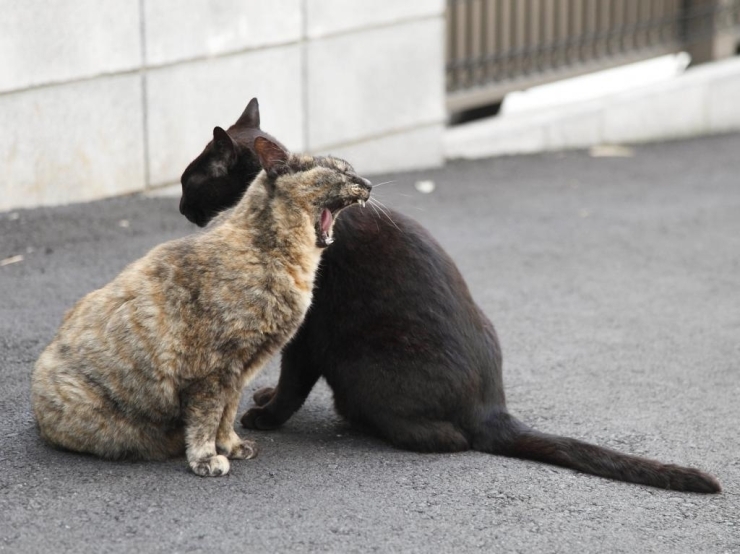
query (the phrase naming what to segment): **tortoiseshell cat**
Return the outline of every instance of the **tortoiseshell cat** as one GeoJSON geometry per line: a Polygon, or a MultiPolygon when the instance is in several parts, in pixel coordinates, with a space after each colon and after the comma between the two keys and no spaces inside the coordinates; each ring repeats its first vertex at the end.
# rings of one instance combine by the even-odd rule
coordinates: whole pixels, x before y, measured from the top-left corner
{"type": "MultiPolygon", "coordinates": [[[[247,428],[272,429],[286,422],[302,404],[319,377],[323,375],[334,392],[335,406],[340,415],[401,448],[419,451],[452,452],[470,449],[553,464],[604,477],[670,489],[710,493],[721,491],[717,479],[700,471],[628,455],[573,439],[542,433],[525,425],[507,412],[502,377],[502,357],[494,327],[472,299],[465,282],[451,259],[421,225],[397,212],[392,212],[393,224],[367,210],[351,210],[336,225],[335,234],[340,240],[322,259],[311,310],[297,334],[283,350],[281,372],[277,387],[259,390],[253,395],[256,405],[240,419],[247,428]]],[[[260,136],[257,102],[253,99],[235,126],[217,135],[183,175],[182,213],[200,225],[219,211],[228,207],[249,182],[254,137],[260,136]],[[216,197],[209,192],[209,187],[220,187],[216,197]],[[227,170],[212,177],[214,167],[227,170]]]]}
{"type": "Polygon", "coordinates": [[[159,459],[185,453],[191,469],[200,476],[220,476],[230,469],[228,458],[243,459],[256,455],[256,443],[241,439],[232,428],[242,387],[295,332],[308,309],[321,252],[330,242],[335,213],[355,202],[365,204],[371,185],[340,159],[290,155],[279,145],[261,136],[254,142],[254,153],[265,171],[259,174],[239,203],[206,232],[162,244],[130,265],[108,285],[83,297],[66,315],[56,336],[37,361],[32,381],[32,404],[42,438],[59,447],[113,459],[125,457],[159,459]]]}

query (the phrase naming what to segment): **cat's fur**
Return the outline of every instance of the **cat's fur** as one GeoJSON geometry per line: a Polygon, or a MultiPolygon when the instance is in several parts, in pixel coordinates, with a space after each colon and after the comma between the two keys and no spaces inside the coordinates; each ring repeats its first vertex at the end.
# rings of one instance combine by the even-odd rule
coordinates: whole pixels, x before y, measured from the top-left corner
{"type": "MultiPolygon", "coordinates": [[[[243,415],[242,424],[251,429],[272,429],[286,422],[301,405],[320,376],[324,376],[333,391],[337,411],[354,424],[371,431],[399,447],[419,451],[450,452],[471,449],[554,464],[605,477],[682,491],[719,492],[721,487],[714,477],[696,470],[623,454],[570,438],[540,433],[507,413],[503,386],[501,349],[492,324],[474,302],[458,269],[441,247],[416,221],[391,211],[392,223],[368,210],[352,210],[335,225],[338,242],[322,259],[312,307],[299,332],[284,349],[278,387],[259,390],[254,395],[256,406],[243,415]]],[[[206,151],[195,163],[202,175],[198,187],[184,174],[182,180],[184,205],[207,214],[228,207],[228,202],[217,203],[204,194],[209,168],[219,163],[218,153],[206,151]]],[[[224,163],[233,183],[249,183],[244,161],[224,163]]],[[[245,125],[254,127],[250,132],[260,134],[259,121],[242,120],[227,132],[236,143],[245,135],[245,125]]],[[[242,156],[249,156],[249,144],[239,145],[242,156]]]]}
{"type": "Polygon", "coordinates": [[[371,187],[346,162],[337,159],[290,155],[280,146],[264,138],[258,138],[254,150],[265,171],[259,174],[237,206],[206,232],[160,245],[132,264],[108,285],[83,297],[66,315],[56,336],[37,361],[32,380],[32,404],[42,438],[59,447],[109,458],[161,459],[185,452],[191,469],[199,475],[218,476],[229,472],[229,458],[252,458],[256,453],[255,443],[240,438],[232,428],[242,387],[295,332],[310,305],[315,274],[335,213],[354,202],[365,202],[371,187]]]}

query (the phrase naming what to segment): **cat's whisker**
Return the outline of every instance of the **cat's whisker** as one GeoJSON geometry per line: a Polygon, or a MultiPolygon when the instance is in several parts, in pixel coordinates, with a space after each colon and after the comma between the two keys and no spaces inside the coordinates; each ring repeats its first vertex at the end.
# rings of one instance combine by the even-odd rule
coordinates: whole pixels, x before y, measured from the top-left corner
{"type": "Polygon", "coordinates": [[[375,198],[371,198],[371,201],[375,203],[377,207],[394,226],[397,230],[402,231],[395,222],[390,216],[388,208],[381,202],[375,198]]]}
{"type": "Polygon", "coordinates": [[[380,231],[378,220],[382,219],[382,212],[378,209],[377,205],[372,202],[372,197],[369,202],[370,205],[374,211],[376,215],[375,221],[377,230],[380,231]]]}
{"type": "Polygon", "coordinates": [[[368,203],[378,217],[379,219],[380,215],[371,198],[371,199],[368,200],[368,203]]]}
{"type": "Polygon", "coordinates": [[[374,197],[370,199],[375,202],[376,206],[380,209],[383,214],[386,214],[388,209],[383,202],[378,199],[377,197],[374,197]]]}
{"type": "Polygon", "coordinates": [[[391,180],[393,181],[388,181],[372,185],[373,189],[384,185],[397,183],[396,182],[395,180],[391,180]]]}
{"type": "Polygon", "coordinates": [[[372,208],[376,215],[376,219],[375,217],[374,220],[376,224],[376,228],[379,233],[380,229],[377,221],[380,217],[380,216],[377,209],[373,204],[371,200],[373,199],[369,199],[367,203],[372,208]]]}

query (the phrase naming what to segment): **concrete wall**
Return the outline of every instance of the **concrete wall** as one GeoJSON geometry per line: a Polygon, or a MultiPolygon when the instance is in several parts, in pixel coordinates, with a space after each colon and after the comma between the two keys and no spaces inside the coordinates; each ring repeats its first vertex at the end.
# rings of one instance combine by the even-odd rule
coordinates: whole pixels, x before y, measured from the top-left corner
{"type": "Polygon", "coordinates": [[[441,164],[444,111],[443,0],[375,0],[364,2],[339,0],[120,0],[111,3],[94,0],[0,0],[0,180],[0,210],[81,201],[160,187],[177,182],[186,164],[201,151],[215,125],[227,126],[234,122],[252,96],[260,98],[263,127],[295,150],[337,154],[348,158],[359,170],[368,173],[441,164]]]}

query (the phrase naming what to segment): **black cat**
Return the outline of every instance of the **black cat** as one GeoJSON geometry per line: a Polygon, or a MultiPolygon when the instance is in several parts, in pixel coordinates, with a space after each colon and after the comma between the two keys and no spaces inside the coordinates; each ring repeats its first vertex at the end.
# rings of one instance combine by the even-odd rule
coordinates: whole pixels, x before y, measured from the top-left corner
{"type": "Polygon", "coordinates": [[[181,178],[183,189],[179,209],[190,221],[200,226],[204,226],[219,212],[237,203],[251,181],[262,170],[254,146],[254,140],[259,136],[267,138],[287,151],[285,147],[275,138],[260,130],[260,119],[258,102],[255,97],[249,103],[237,122],[226,131],[217,126],[213,131],[213,140],[207,144],[204,150],[185,170],[181,178]],[[250,178],[250,182],[244,183],[244,178],[250,178]]]}
{"type": "MultiPolygon", "coordinates": [[[[350,421],[402,448],[418,451],[453,452],[471,449],[554,464],[605,477],[675,490],[713,493],[722,490],[715,478],[700,471],[627,455],[574,439],[541,433],[522,423],[507,412],[503,387],[501,350],[493,326],[472,299],[465,282],[452,260],[422,226],[396,211],[391,214],[394,224],[366,209],[351,208],[335,224],[335,242],[323,256],[311,310],[295,338],[284,348],[278,387],[262,389],[253,394],[257,406],[244,413],[241,424],[252,429],[273,429],[286,422],[301,405],[320,376],[324,377],[333,391],[337,412],[350,421]]],[[[258,171],[251,146],[255,136],[260,135],[258,105],[254,98],[238,121],[226,132],[216,127],[213,140],[183,174],[181,211],[191,220],[202,226],[216,213],[234,204],[258,171]]]]}

